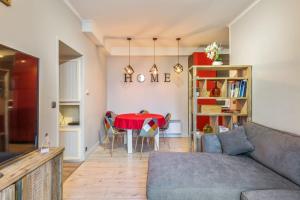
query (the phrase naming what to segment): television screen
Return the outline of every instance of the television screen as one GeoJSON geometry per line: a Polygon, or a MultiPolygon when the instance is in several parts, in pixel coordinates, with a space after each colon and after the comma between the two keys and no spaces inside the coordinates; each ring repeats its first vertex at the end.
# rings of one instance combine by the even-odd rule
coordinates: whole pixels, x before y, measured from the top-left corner
{"type": "Polygon", "coordinates": [[[34,57],[13,49],[0,45],[0,165],[5,163],[19,156],[34,150],[37,148],[38,114],[38,58],[34,57]]]}

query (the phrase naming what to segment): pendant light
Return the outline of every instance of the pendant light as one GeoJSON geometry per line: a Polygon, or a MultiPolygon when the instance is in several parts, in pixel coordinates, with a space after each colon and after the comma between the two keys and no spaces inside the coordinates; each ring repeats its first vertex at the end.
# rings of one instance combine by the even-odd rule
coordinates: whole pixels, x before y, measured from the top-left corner
{"type": "Polygon", "coordinates": [[[134,73],[134,70],[130,63],[131,59],[130,61],[131,56],[130,58],[131,54],[130,56],[131,51],[129,50],[131,50],[130,47],[131,38],[127,38],[128,42],[129,46],[128,44],[129,48],[128,55],[129,63],[124,69],[125,73],[130,75],[134,73]]]}
{"type": "Polygon", "coordinates": [[[157,40],[157,38],[153,38],[154,50],[154,63],[149,72],[155,75],[158,74],[158,69],[155,62],[155,43],[157,40]]]}
{"type": "Polygon", "coordinates": [[[183,71],[183,67],[179,62],[179,41],[182,39],[180,38],[176,38],[178,45],[178,57],[177,64],[173,67],[175,72],[179,74],[183,71]]]}

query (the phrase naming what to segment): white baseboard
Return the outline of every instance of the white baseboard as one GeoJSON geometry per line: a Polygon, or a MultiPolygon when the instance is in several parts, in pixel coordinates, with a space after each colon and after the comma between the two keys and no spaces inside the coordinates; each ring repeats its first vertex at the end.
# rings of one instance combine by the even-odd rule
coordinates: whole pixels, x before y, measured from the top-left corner
{"type": "MultiPolygon", "coordinates": [[[[171,133],[165,135],[166,138],[175,138],[188,137],[188,135],[180,134],[181,133],[177,134],[176,133],[172,134],[174,133],[170,134],[171,133]]],[[[163,134],[160,134],[160,138],[163,138],[164,137],[163,134]]]]}
{"type": "Polygon", "coordinates": [[[90,149],[87,150],[89,151],[85,152],[84,159],[85,160],[88,158],[91,153],[95,151],[95,149],[99,146],[99,142],[95,143],[90,149]]]}
{"type": "Polygon", "coordinates": [[[73,163],[78,163],[84,161],[79,158],[69,157],[64,157],[63,160],[63,161],[73,163]]]}

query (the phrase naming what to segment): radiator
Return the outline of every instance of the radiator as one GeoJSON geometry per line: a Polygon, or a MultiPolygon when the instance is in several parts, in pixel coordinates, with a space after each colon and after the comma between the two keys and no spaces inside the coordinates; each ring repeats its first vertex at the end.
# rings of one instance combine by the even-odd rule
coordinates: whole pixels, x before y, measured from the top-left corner
{"type": "Polygon", "coordinates": [[[172,137],[181,136],[182,134],[182,125],[181,120],[170,120],[169,127],[165,132],[165,136],[168,137],[172,137]]]}

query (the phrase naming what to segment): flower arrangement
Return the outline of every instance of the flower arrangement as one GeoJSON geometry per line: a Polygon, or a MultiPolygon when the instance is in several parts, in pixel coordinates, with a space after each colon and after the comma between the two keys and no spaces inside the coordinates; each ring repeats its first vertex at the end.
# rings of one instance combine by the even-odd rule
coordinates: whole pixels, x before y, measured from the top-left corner
{"type": "Polygon", "coordinates": [[[213,44],[208,45],[205,49],[205,51],[207,55],[207,57],[214,61],[222,61],[221,57],[220,59],[221,46],[216,43],[216,42],[211,43],[213,44]]]}

